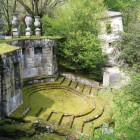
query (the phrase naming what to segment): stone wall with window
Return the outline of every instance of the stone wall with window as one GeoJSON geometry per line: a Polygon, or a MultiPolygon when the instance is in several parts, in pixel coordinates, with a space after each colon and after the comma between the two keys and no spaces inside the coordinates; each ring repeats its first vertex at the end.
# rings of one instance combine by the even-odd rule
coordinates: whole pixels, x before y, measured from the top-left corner
{"type": "Polygon", "coordinates": [[[25,78],[40,76],[54,75],[57,71],[58,68],[57,63],[55,49],[56,51],[56,42],[55,40],[45,39],[41,39],[33,40],[27,39],[29,40],[24,40],[14,41],[10,43],[10,45],[17,46],[21,47],[22,49],[22,62],[23,66],[22,73],[22,77],[25,78]]]}
{"type": "Polygon", "coordinates": [[[117,58],[119,53],[120,52],[116,51],[115,46],[113,46],[113,42],[120,38],[123,31],[122,14],[120,12],[108,11],[107,14],[108,16],[105,18],[101,20],[101,32],[99,36],[102,41],[102,52],[107,54],[108,55],[108,59],[105,69],[104,67],[103,80],[103,84],[104,86],[108,86],[112,84],[118,83],[121,79],[122,75],[124,75],[124,73],[120,71],[119,65],[117,61],[117,58]]]}
{"type": "Polygon", "coordinates": [[[27,78],[27,79],[31,77],[46,76],[50,78],[46,80],[50,80],[54,79],[54,81],[57,77],[57,69],[58,69],[56,57],[56,42],[55,40],[47,39],[27,39],[23,40],[18,40],[9,42],[8,44],[9,50],[12,46],[13,48],[9,52],[5,43],[4,45],[6,46],[1,46],[4,50],[0,50],[0,118],[7,116],[12,113],[15,109],[19,107],[19,106],[22,102],[22,83],[23,85],[22,79],[27,78]]]}
{"type": "Polygon", "coordinates": [[[0,55],[0,118],[7,116],[17,108],[22,102],[22,89],[21,91],[22,85],[22,80],[21,76],[22,68],[21,50],[19,49],[17,50],[0,55]]]}

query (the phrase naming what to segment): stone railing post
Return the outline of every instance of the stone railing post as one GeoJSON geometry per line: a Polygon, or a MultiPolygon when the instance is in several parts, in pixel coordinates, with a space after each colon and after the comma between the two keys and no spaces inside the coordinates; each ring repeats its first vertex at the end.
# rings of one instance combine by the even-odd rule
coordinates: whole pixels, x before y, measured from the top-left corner
{"type": "Polygon", "coordinates": [[[32,31],[30,27],[32,24],[32,19],[31,15],[27,15],[25,19],[25,21],[27,28],[25,30],[25,35],[30,37],[32,35],[32,31]]]}
{"type": "Polygon", "coordinates": [[[0,39],[4,38],[2,37],[3,33],[2,28],[3,30],[4,22],[2,19],[2,12],[0,10],[0,39]]]}
{"type": "Polygon", "coordinates": [[[19,29],[18,29],[20,22],[19,18],[18,20],[18,15],[19,14],[15,13],[13,15],[12,23],[13,27],[12,32],[13,37],[19,37],[20,35],[19,29]]]}
{"type": "Polygon", "coordinates": [[[39,16],[35,16],[35,20],[34,25],[36,27],[35,32],[36,37],[37,36],[41,36],[41,29],[39,28],[41,24],[40,21],[40,17],[39,16]]]}

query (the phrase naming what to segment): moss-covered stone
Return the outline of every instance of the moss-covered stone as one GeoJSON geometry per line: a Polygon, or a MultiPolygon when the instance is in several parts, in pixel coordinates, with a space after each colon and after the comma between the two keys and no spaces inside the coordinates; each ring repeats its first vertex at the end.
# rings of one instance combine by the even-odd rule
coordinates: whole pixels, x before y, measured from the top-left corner
{"type": "MultiPolygon", "coordinates": [[[[64,80],[64,77],[60,77],[55,81],[57,82],[41,83],[23,87],[23,91],[24,93],[23,96],[24,100],[24,104],[11,115],[15,116],[15,117],[22,113],[25,108],[25,106],[31,106],[31,110],[25,115],[24,119],[27,121],[31,122],[39,118],[40,119],[46,121],[46,119],[48,124],[57,125],[61,127],[60,129],[62,133],[67,133],[68,129],[72,128],[71,130],[74,132],[79,133],[92,134],[94,128],[95,129],[101,126],[104,122],[109,123],[111,119],[110,120],[110,116],[106,113],[107,109],[107,107],[105,103],[104,103],[102,99],[94,95],[95,96],[90,96],[89,94],[85,94],[85,93],[90,91],[92,87],[82,85],[83,92],[80,92],[76,91],[75,86],[73,88],[71,85],[73,81],[69,85],[67,79],[64,80]],[[74,97],[75,102],[72,102],[71,98],[72,99],[74,94],[79,96],[78,98],[74,97]],[[81,104],[78,109],[79,113],[76,113],[76,108],[80,101],[80,105],[81,104]],[[84,109],[85,105],[83,100],[86,100],[87,106],[88,104],[87,109],[84,109]],[[61,102],[63,102],[63,106],[59,106],[61,102]],[[65,84],[60,84],[63,82],[65,84]],[[74,112],[69,112],[69,111],[73,111],[74,112]],[[81,99],[82,97],[83,99],[82,101],[81,99]]],[[[57,127],[57,132],[59,128],[60,127],[57,127]]],[[[77,82],[76,83],[74,81],[74,86],[77,82]]]]}
{"type": "Polygon", "coordinates": [[[10,52],[14,51],[21,48],[17,47],[15,47],[11,45],[7,44],[8,43],[13,41],[28,40],[32,40],[47,39],[58,40],[64,38],[60,36],[41,36],[39,37],[35,36],[27,37],[23,36],[20,38],[14,38],[8,39],[0,40],[0,55],[10,52]]]}
{"type": "Polygon", "coordinates": [[[20,49],[19,47],[15,47],[7,44],[5,43],[0,43],[0,55],[14,51],[20,49]]]}
{"type": "Polygon", "coordinates": [[[48,75],[38,76],[34,77],[24,78],[23,81],[25,83],[29,81],[38,80],[45,79],[53,77],[55,77],[59,74],[55,74],[53,75],[48,75]]]}
{"type": "Polygon", "coordinates": [[[22,40],[33,40],[46,39],[58,40],[64,38],[60,36],[32,36],[30,37],[22,36],[19,38],[12,38],[8,39],[0,40],[0,43],[5,43],[13,41],[22,40]]]}

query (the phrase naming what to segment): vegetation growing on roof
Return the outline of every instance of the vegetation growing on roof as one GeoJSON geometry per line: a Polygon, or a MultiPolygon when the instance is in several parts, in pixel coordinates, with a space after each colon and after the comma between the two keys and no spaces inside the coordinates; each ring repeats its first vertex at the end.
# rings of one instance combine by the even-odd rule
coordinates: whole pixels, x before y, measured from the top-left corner
{"type": "Polygon", "coordinates": [[[60,36],[41,36],[39,37],[35,36],[27,37],[23,36],[20,38],[14,38],[8,39],[0,40],[0,55],[10,52],[20,49],[21,48],[17,47],[7,44],[8,43],[13,41],[28,40],[32,40],[47,39],[58,40],[64,38],[60,36]]]}
{"type": "Polygon", "coordinates": [[[15,47],[7,44],[5,43],[0,43],[0,55],[14,51],[20,49],[19,47],[15,47]]]}

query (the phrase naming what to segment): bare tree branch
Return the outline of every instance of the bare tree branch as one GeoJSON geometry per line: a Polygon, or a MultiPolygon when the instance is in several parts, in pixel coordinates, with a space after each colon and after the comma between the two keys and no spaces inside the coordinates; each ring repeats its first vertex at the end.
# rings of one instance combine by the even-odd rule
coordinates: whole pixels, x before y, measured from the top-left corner
{"type": "Polygon", "coordinates": [[[50,15],[54,9],[56,5],[64,3],[66,0],[44,0],[42,4],[42,0],[30,0],[31,4],[32,5],[29,5],[25,2],[22,0],[17,0],[26,10],[27,12],[33,16],[37,15],[41,17],[45,14],[46,14],[50,15]],[[43,4],[43,8],[42,6],[43,4]]]}

